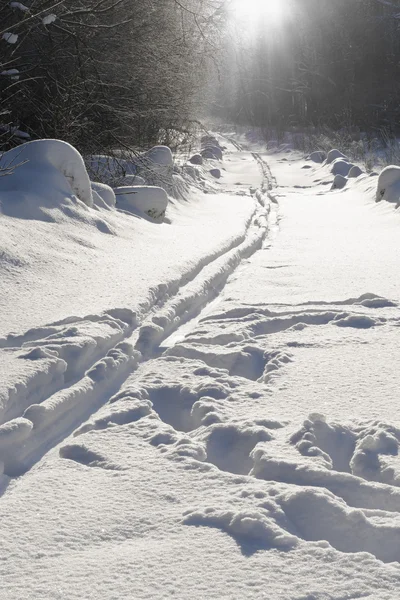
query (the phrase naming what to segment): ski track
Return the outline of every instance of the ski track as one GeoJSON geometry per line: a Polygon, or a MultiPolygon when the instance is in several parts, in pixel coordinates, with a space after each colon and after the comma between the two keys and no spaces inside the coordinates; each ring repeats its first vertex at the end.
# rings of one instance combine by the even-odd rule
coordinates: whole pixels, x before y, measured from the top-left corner
{"type": "MultiPolygon", "coordinates": [[[[383,562],[400,562],[400,479],[385,458],[397,455],[400,442],[400,429],[384,423],[348,424],[327,423],[323,415],[311,414],[295,432],[286,423],[264,418],[239,419],[232,407],[239,389],[256,404],[292,361],[291,351],[271,347],[271,337],[308,328],[328,327],[354,331],[382,327],[399,319],[384,311],[398,307],[394,301],[371,294],[336,302],[308,302],[302,305],[236,307],[200,317],[184,339],[161,353],[160,344],[185,323],[198,316],[219,293],[242,262],[261,248],[268,231],[266,216],[270,207],[264,196],[275,202],[272,192],[277,183],[260,154],[251,153],[262,169],[264,183],[257,197],[259,205],[244,237],[217,255],[208,258],[181,281],[172,284],[170,289],[156,289],[143,318],[126,309],[115,309],[103,315],[75,318],[0,340],[1,349],[20,353],[23,359],[38,365],[23,389],[15,389],[3,411],[3,423],[0,427],[0,456],[5,476],[20,475],[74,430],[74,438],[60,447],[60,457],[93,468],[122,469],[102,454],[89,448],[83,435],[93,430],[130,424],[141,437],[182,468],[203,471],[217,469],[241,484],[243,502],[252,499],[251,508],[200,507],[181,515],[184,526],[217,527],[235,539],[248,552],[274,547],[285,551],[308,542],[328,543],[342,553],[368,552],[383,562]]],[[[237,149],[244,150],[235,140],[229,139],[237,149]]]]}
{"type": "Polygon", "coordinates": [[[206,305],[218,295],[229,277],[245,259],[261,248],[268,231],[269,203],[260,194],[252,217],[246,224],[245,234],[237,237],[223,249],[208,255],[180,279],[150,290],[151,299],[140,316],[126,308],[111,309],[100,315],[89,315],[85,317],[70,317],[49,325],[32,329],[22,334],[12,334],[0,339],[0,350],[29,363],[30,368],[15,385],[10,385],[0,399],[0,471],[9,476],[17,476],[25,472],[49,450],[64,439],[119,389],[130,374],[144,361],[151,359],[162,341],[187,321],[199,314],[206,305]]]}

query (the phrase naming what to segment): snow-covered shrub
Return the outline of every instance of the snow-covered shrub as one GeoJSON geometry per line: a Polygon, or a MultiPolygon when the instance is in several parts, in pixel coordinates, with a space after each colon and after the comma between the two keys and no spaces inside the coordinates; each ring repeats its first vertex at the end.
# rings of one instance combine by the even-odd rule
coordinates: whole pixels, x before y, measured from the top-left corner
{"type": "Polygon", "coordinates": [[[168,204],[168,198],[167,194],[163,188],[154,186],[122,186],[114,189],[116,199],[117,207],[126,211],[145,215],[157,221],[161,221],[165,215],[168,204]]]}
{"type": "Polygon", "coordinates": [[[106,205],[110,207],[114,207],[116,203],[115,195],[113,189],[109,186],[101,183],[95,182],[91,182],[91,186],[93,195],[94,204],[96,204],[95,194],[97,194],[106,205]]]}
{"type": "Polygon", "coordinates": [[[171,190],[174,161],[172,153],[169,147],[165,146],[155,146],[137,158],[137,163],[139,171],[145,178],[148,183],[154,186],[160,186],[169,191],[171,190]]]}
{"type": "Polygon", "coordinates": [[[347,176],[350,170],[354,165],[353,165],[345,160],[341,159],[337,159],[333,161],[331,169],[331,173],[334,175],[342,175],[343,177],[347,176]]]}
{"type": "Polygon", "coordinates": [[[339,174],[337,174],[334,179],[331,189],[333,190],[338,189],[343,189],[346,185],[348,180],[347,179],[347,178],[339,174]]]}
{"type": "Polygon", "coordinates": [[[121,185],[132,185],[131,181],[126,181],[126,177],[135,177],[137,173],[138,168],[133,159],[135,157],[127,158],[103,155],[91,155],[85,158],[86,166],[91,179],[104,183],[113,187],[121,185]]]}
{"type": "Polygon", "coordinates": [[[312,161],[316,163],[321,163],[325,161],[327,157],[326,153],[322,151],[315,151],[311,153],[308,158],[312,161]]]}
{"type": "Polygon", "coordinates": [[[3,154],[0,159],[0,170],[19,165],[10,176],[0,178],[0,192],[4,191],[26,193],[37,196],[43,202],[48,198],[52,199],[53,204],[57,204],[57,198],[61,201],[65,198],[74,195],[88,206],[93,206],[92,190],[88,174],[82,157],[77,150],[68,143],[58,140],[35,140],[21,145],[3,154]]]}
{"type": "Polygon", "coordinates": [[[203,163],[203,157],[200,155],[202,154],[194,154],[189,160],[189,162],[195,165],[202,165],[203,163]]]}
{"type": "Polygon", "coordinates": [[[208,146],[213,146],[220,147],[220,145],[216,137],[211,135],[206,135],[201,137],[201,144],[202,148],[204,148],[208,146]]]}
{"type": "Polygon", "coordinates": [[[173,155],[170,148],[166,146],[155,146],[141,156],[141,158],[151,163],[155,166],[172,167],[174,163],[173,155]]]}
{"type": "Polygon", "coordinates": [[[383,169],[379,176],[377,186],[376,201],[385,200],[389,202],[400,203],[400,167],[392,165],[383,169]]]}
{"type": "Polygon", "coordinates": [[[343,153],[336,149],[333,149],[328,152],[328,153],[326,161],[329,164],[331,164],[334,160],[339,159],[341,159],[348,160],[346,156],[343,153]]]}
{"type": "Polygon", "coordinates": [[[356,178],[363,174],[363,172],[361,168],[356,165],[353,165],[348,174],[348,178],[356,178]]]}
{"type": "Polygon", "coordinates": [[[199,177],[200,176],[199,171],[195,166],[189,165],[185,165],[182,167],[183,173],[186,173],[190,177],[195,180],[197,180],[199,177]]]}

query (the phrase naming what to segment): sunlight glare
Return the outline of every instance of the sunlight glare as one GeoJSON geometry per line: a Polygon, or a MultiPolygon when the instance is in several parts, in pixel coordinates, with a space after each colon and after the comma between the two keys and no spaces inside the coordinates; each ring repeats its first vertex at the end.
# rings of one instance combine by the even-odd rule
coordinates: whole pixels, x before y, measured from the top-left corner
{"type": "Polygon", "coordinates": [[[260,19],[264,19],[272,25],[276,26],[282,24],[282,23],[287,15],[287,0],[233,0],[233,11],[236,19],[248,20],[254,22],[260,19]]]}

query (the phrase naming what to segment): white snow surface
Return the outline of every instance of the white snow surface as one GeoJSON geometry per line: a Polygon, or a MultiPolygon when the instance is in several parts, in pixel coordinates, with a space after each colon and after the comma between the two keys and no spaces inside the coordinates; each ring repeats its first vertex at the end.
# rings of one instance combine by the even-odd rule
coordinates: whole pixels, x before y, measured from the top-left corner
{"type": "Polygon", "coordinates": [[[31,197],[23,184],[8,189],[25,197],[7,210],[7,189],[1,192],[1,295],[0,472],[0,598],[54,600],[171,598],[308,600],[397,599],[400,582],[400,412],[397,402],[400,377],[396,359],[399,349],[400,253],[398,249],[399,214],[389,202],[375,202],[379,180],[364,173],[347,180],[343,189],[332,189],[331,164],[308,161],[286,147],[268,154],[256,136],[212,136],[224,149],[219,181],[206,175],[217,163],[211,158],[179,175],[189,193],[185,199],[169,199],[165,221],[156,223],[116,209],[96,185],[92,208],[78,200],[71,187],[56,191],[51,176],[42,186],[44,201],[34,185],[31,197]],[[25,203],[34,198],[35,212],[26,216],[25,203]]]}

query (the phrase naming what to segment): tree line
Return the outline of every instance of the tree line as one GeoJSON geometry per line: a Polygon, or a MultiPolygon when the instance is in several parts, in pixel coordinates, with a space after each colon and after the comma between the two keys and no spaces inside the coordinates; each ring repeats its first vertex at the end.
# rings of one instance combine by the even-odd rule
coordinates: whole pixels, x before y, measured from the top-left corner
{"type": "Polygon", "coordinates": [[[40,137],[64,139],[82,150],[95,150],[132,144],[147,145],[163,139],[167,141],[178,131],[185,131],[195,116],[207,74],[215,57],[214,46],[222,28],[224,2],[220,0],[58,0],[4,1],[0,3],[0,144],[3,150],[19,142],[40,137]]]}
{"type": "Polygon", "coordinates": [[[292,126],[360,127],[365,129],[384,128],[392,132],[398,131],[400,122],[400,2],[396,0],[281,0],[287,5],[286,16],[278,26],[270,26],[267,10],[250,36],[231,29],[225,57],[227,75],[219,87],[214,107],[215,114],[231,121],[259,126],[286,129],[292,126]]]}

